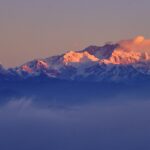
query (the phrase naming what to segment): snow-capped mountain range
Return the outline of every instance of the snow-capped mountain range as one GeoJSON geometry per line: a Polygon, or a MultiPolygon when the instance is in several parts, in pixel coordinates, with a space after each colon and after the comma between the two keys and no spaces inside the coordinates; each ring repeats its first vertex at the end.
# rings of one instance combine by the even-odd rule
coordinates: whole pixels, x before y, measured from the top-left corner
{"type": "Polygon", "coordinates": [[[89,46],[83,50],[77,51],[70,51],[62,55],[54,56],[44,59],[36,59],[17,67],[8,69],[4,69],[2,65],[0,67],[0,74],[1,80],[7,80],[26,79],[31,77],[33,78],[39,76],[44,76],[48,78],[52,78],[69,80],[86,81],[113,81],[117,82],[121,81],[134,80],[150,78],[150,39],[145,39],[142,35],[130,40],[123,40],[115,44],[107,44],[101,47],[97,46],[89,46]]]}

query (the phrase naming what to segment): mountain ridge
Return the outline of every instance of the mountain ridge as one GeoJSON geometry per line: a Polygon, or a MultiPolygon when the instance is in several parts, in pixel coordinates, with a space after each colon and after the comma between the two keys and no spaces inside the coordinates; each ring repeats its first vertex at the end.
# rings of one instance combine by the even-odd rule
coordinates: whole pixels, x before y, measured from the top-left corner
{"type": "Polygon", "coordinates": [[[118,82],[130,80],[142,79],[150,77],[150,52],[149,54],[150,46],[150,40],[146,39],[142,36],[138,36],[133,39],[127,40],[123,40],[115,44],[106,44],[103,46],[90,46],[82,50],[78,51],[70,51],[66,53],[46,58],[47,59],[36,59],[14,68],[4,69],[3,66],[0,66],[0,73],[1,79],[10,80],[21,79],[23,80],[28,78],[33,77],[44,75],[50,78],[62,79],[66,80],[85,81],[109,81],[118,82]]]}

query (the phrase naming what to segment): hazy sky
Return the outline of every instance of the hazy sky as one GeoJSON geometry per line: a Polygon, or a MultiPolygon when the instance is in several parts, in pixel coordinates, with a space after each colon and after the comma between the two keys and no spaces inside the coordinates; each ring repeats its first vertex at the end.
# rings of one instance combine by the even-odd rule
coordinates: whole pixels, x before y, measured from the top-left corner
{"type": "Polygon", "coordinates": [[[126,39],[134,37],[138,35],[143,35],[146,37],[150,37],[150,21],[149,17],[150,11],[150,0],[0,0],[0,62],[8,67],[12,66],[19,65],[33,58],[46,57],[59,53],[62,53],[66,50],[72,50],[81,49],[87,46],[95,44],[100,45],[108,41],[117,41],[122,39],[126,39]]]}

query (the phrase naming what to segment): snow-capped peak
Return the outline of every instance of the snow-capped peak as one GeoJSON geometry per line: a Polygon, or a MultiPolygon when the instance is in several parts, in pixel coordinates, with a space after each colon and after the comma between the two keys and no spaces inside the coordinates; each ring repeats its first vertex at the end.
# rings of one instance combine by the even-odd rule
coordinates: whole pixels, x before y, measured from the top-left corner
{"type": "Polygon", "coordinates": [[[81,52],[79,52],[71,51],[67,53],[62,57],[64,58],[63,61],[65,64],[74,63],[85,63],[90,61],[94,62],[93,61],[95,62],[99,60],[98,58],[93,55],[89,54],[87,51],[81,52]]]}
{"type": "Polygon", "coordinates": [[[132,64],[138,62],[143,62],[150,61],[150,54],[146,52],[139,52],[129,51],[131,52],[119,50],[115,50],[112,54],[110,58],[108,59],[104,59],[103,62],[111,64],[132,64]]]}
{"type": "Polygon", "coordinates": [[[125,40],[121,41],[118,43],[118,47],[115,48],[111,55],[108,59],[104,59],[103,61],[107,63],[116,64],[130,64],[138,62],[150,61],[150,40],[145,39],[143,36],[138,36],[130,40],[125,40]]]}
{"type": "Polygon", "coordinates": [[[46,75],[48,77],[54,77],[59,79],[76,80],[92,80],[96,81],[109,80],[124,80],[124,79],[150,76],[150,39],[146,39],[142,36],[138,36],[134,38],[129,40],[123,40],[115,44],[107,44],[103,46],[89,46],[83,50],[77,51],[70,51],[62,55],[54,56],[44,59],[37,59],[24,64],[18,67],[11,69],[11,74],[19,75],[19,77],[24,78],[39,76],[42,74],[46,75]]]}

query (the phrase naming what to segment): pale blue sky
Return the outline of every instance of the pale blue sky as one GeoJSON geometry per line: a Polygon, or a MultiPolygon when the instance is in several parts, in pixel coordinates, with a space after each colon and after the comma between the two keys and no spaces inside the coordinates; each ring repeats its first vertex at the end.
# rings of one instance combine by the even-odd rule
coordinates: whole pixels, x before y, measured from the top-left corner
{"type": "Polygon", "coordinates": [[[138,35],[143,35],[148,38],[150,35],[150,0],[0,0],[0,62],[6,66],[12,66],[19,65],[31,59],[40,57],[44,58],[55,54],[62,53],[66,50],[74,50],[81,49],[87,46],[92,45],[101,45],[109,40],[114,42],[122,39],[126,39],[134,37],[138,35]]]}

